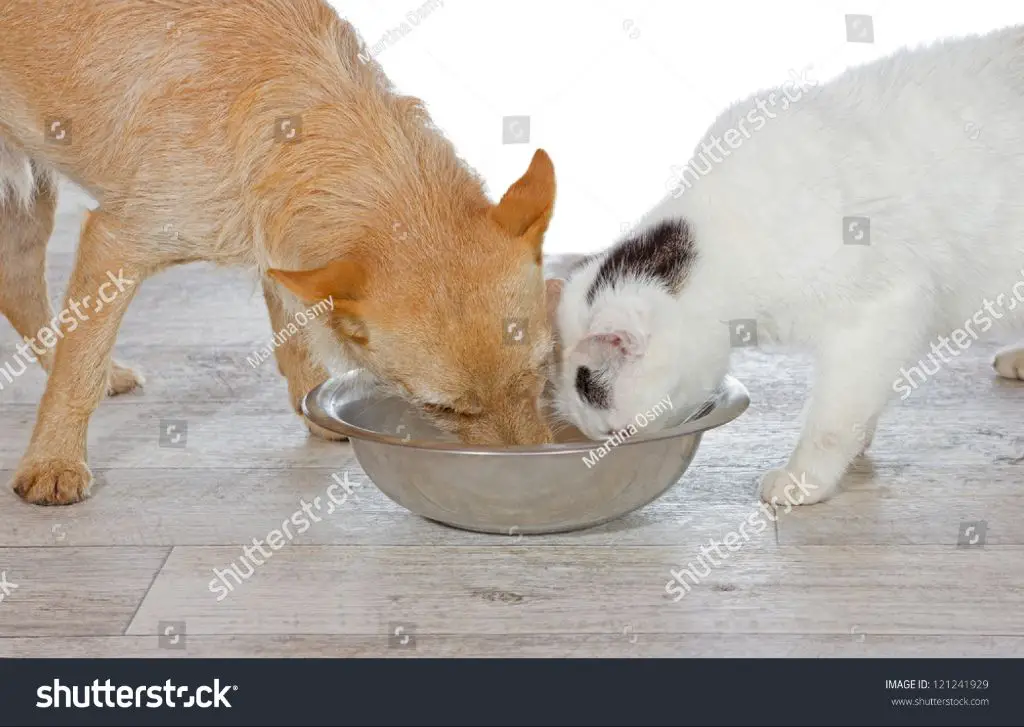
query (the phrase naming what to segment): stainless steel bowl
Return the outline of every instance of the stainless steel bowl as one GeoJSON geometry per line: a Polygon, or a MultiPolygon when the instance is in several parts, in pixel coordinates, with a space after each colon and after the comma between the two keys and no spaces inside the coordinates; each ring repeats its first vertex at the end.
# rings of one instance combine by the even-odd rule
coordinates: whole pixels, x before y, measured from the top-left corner
{"type": "Polygon", "coordinates": [[[732,421],[746,410],[750,401],[744,385],[728,376],[716,394],[696,414],[665,413],[681,420],[651,435],[641,432],[597,453],[602,443],[589,440],[573,428],[561,434],[556,445],[493,447],[460,444],[455,438],[436,429],[400,398],[379,395],[365,375],[355,371],[320,385],[304,398],[303,409],[306,417],[323,428],[349,437],[357,460],[373,482],[391,499],[420,516],[463,529],[480,532],[524,535],[570,531],[590,527],[615,519],[651,502],[679,480],[694,457],[704,432],[732,421]]]}

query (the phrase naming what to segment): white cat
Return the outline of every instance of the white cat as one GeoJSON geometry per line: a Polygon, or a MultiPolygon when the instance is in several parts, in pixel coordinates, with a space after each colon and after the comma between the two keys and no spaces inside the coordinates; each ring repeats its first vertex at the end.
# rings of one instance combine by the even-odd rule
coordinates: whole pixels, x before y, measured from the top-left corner
{"type": "MultiPolygon", "coordinates": [[[[762,477],[761,498],[784,502],[784,488],[800,478],[812,486],[804,505],[832,495],[850,462],[870,444],[878,416],[893,392],[907,395],[922,382],[921,366],[947,359],[951,331],[966,329],[955,339],[961,351],[995,324],[1006,326],[1024,307],[1024,166],[1024,28],[1014,27],[983,36],[945,41],[851,69],[829,83],[810,88],[792,83],[736,103],[715,122],[690,164],[673,180],[672,193],[643,219],[636,234],[573,267],[563,286],[556,316],[562,344],[556,407],[591,438],[603,438],[667,395],[685,409],[702,403],[727,371],[731,346],[756,336],[758,342],[802,343],[816,349],[816,377],[801,438],[785,467],[762,477]]],[[[1024,379],[1024,347],[1001,352],[994,365],[1002,376],[1024,379]]]]}

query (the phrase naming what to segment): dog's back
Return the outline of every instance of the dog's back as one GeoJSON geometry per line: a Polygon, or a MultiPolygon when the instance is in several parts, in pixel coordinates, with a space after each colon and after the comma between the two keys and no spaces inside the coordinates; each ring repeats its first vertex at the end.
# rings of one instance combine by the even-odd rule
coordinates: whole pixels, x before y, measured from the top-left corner
{"type": "MultiPolygon", "coordinates": [[[[8,4],[2,21],[6,41],[0,49],[0,172],[6,194],[27,201],[33,184],[28,160],[33,158],[39,171],[51,167],[80,185],[109,209],[130,214],[129,206],[143,202],[158,229],[174,219],[178,236],[221,240],[226,263],[249,253],[227,240],[251,232],[223,228],[244,215],[245,184],[256,181],[274,146],[304,132],[300,113],[340,98],[349,100],[353,109],[373,110],[372,99],[389,88],[377,64],[359,62],[359,39],[353,29],[320,0],[253,0],[243,3],[178,0],[28,0],[8,4]],[[190,230],[177,229],[186,218],[190,230]],[[294,119],[281,109],[294,108],[294,119]]],[[[350,139],[352,147],[371,147],[372,139],[359,139],[360,132],[374,133],[373,123],[338,126],[334,132],[350,139]]]]}

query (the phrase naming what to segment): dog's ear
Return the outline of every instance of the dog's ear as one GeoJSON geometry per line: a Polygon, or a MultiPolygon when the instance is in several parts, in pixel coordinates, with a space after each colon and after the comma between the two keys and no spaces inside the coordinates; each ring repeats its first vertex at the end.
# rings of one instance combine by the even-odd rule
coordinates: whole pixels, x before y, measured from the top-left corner
{"type": "Polygon", "coordinates": [[[312,270],[289,271],[274,269],[268,270],[268,275],[288,289],[306,303],[313,303],[330,299],[334,305],[336,312],[343,312],[353,316],[358,316],[359,305],[365,294],[367,275],[365,268],[358,262],[343,259],[334,261],[324,267],[312,270]]]}
{"type": "Polygon", "coordinates": [[[556,187],[553,163],[545,151],[537,150],[526,173],[508,189],[499,203],[490,210],[490,218],[512,236],[523,240],[533,251],[536,262],[541,265],[543,238],[552,217],[555,199],[556,187]]]}

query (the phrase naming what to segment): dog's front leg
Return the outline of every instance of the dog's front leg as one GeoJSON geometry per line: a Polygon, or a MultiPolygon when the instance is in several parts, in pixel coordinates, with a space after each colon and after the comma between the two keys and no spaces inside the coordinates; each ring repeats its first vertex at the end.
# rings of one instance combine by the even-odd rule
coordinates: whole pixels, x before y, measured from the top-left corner
{"type": "Polygon", "coordinates": [[[112,350],[123,315],[146,273],[134,261],[130,234],[101,210],[90,214],[84,226],[77,259],[68,287],[67,300],[53,367],[40,407],[30,443],[14,476],[13,485],[16,492],[27,501],[39,504],[70,504],[85,498],[92,479],[86,460],[86,435],[89,418],[107,389],[112,350]]]}
{"type": "MultiPolygon", "coordinates": [[[[300,416],[302,400],[308,392],[329,378],[329,371],[316,360],[307,342],[305,330],[300,330],[298,334],[289,338],[274,349],[279,371],[287,380],[291,405],[300,416]]],[[[264,279],[263,284],[264,296],[267,306],[272,327],[275,333],[285,330],[289,322],[288,315],[276,286],[272,280],[264,279]]],[[[312,434],[333,441],[345,441],[346,437],[330,432],[307,420],[306,424],[312,434]]]]}

